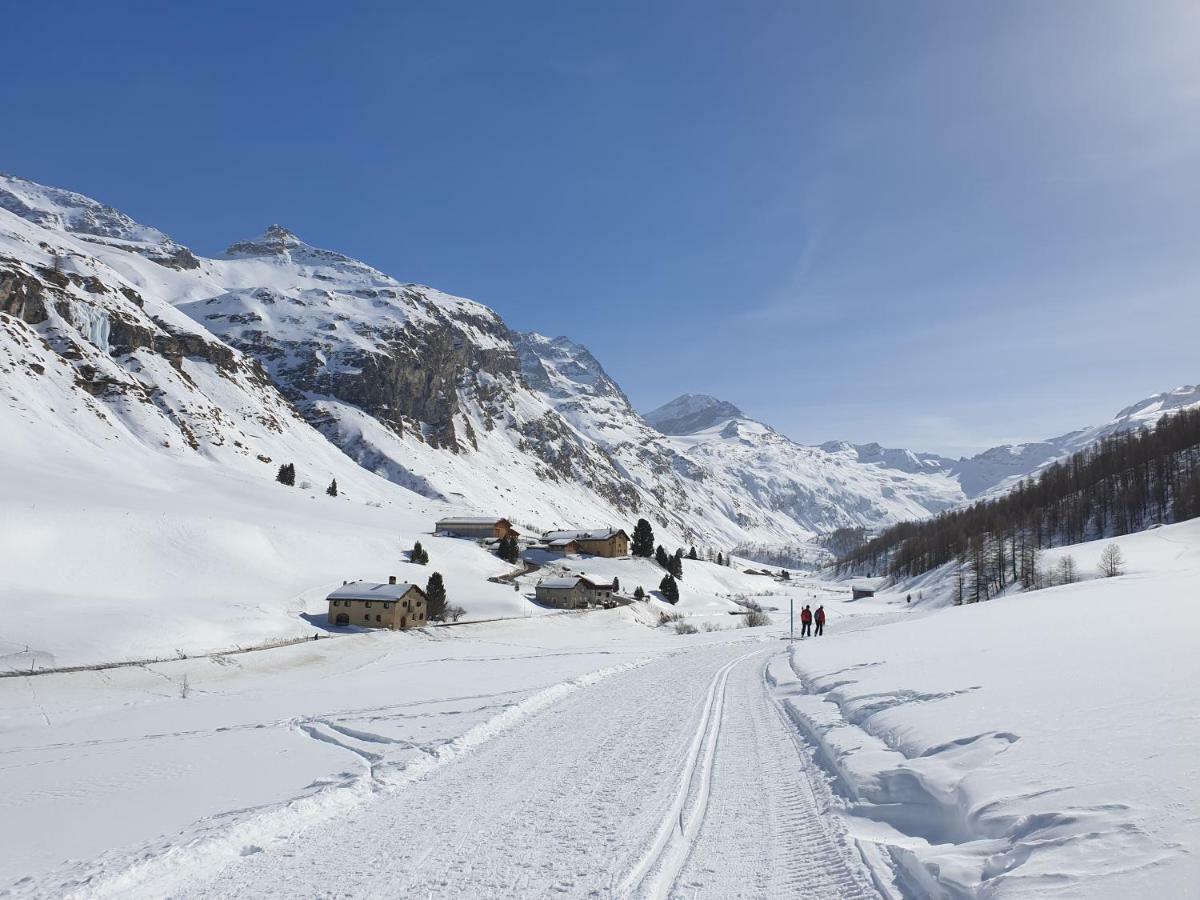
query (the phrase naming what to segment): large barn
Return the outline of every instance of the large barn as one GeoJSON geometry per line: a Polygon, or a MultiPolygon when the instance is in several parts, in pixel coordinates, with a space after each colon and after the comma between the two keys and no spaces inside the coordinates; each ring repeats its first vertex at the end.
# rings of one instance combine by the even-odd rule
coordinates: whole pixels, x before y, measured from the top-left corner
{"type": "Polygon", "coordinates": [[[487,517],[449,517],[436,521],[435,532],[457,537],[480,539],[498,539],[511,536],[519,536],[519,532],[514,529],[511,522],[505,518],[487,517]]]}

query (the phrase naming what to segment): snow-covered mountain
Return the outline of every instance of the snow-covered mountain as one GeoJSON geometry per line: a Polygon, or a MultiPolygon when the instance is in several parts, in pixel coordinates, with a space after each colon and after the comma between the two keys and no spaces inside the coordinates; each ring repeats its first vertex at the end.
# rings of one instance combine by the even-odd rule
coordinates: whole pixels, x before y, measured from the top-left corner
{"type": "Polygon", "coordinates": [[[1122,409],[1108,422],[1037,442],[1007,445],[991,448],[973,457],[965,458],[951,464],[948,470],[960,481],[967,496],[971,498],[1007,490],[1024,477],[1116,433],[1151,426],[1167,413],[1200,404],[1200,385],[1186,385],[1150,397],[1122,409]]]}
{"type": "Polygon", "coordinates": [[[928,465],[909,451],[884,451],[875,444],[866,449],[838,443],[815,447],[798,444],[764,424],[747,417],[733,404],[704,395],[685,395],[647,414],[648,421],[658,422],[666,442],[678,454],[708,474],[705,489],[709,495],[723,498],[728,502],[747,502],[747,507],[781,514],[813,535],[848,526],[875,527],[884,522],[926,517],[963,501],[960,486],[937,465],[928,465]]]}
{"type": "Polygon", "coordinates": [[[743,413],[733,404],[705,394],[685,394],[645,414],[646,421],[664,435],[685,435],[711,427],[720,422],[733,418],[743,418],[743,413]]]}
{"type": "Polygon", "coordinates": [[[41,471],[60,464],[124,478],[181,463],[266,480],[285,459],[315,481],[333,478],[358,493],[458,510],[504,514],[527,528],[619,524],[647,515],[668,543],[794,545],[841,525],[877,527],[943,510],[1114,430],[1146,421],[1195,397],[1195,387],[1131,407],[1106,426],[1041,444],[1002,448],[962,461],[872,445],[802,446],[746,416],[734,405],[705,395],[686,395],[642,417],[592,354],[567,338],[512,332],[489,307],[392,277],[347,255],[311,246],[281,225],[231,245],[220,258],[203,258],[156,229],[79,194],[0,175],[0,362],[8,387],[1,413],[7,459],[41,471]]]}
{"type": "Polygon", "coordinates": [[[936,454],[833,440],[815,447],[797,444],[763,424],[745,416],[735,405],[710,396],[686,394],[646,414],[646,419],[665,435],[677,452],[713,473],[719,481],[748,488],[760,504],[785,507],[793,518],[820,532],[842,524],[873,526],[885,521],[920,518],[947,508],[1006,491],[1022,479],[1117,432],[1154,425],[1165,414],[1200,403],[1200,386],[1188,385],[1164,392],[1122,409],[1111,421],[1042,441],[994,447],[972,457],[956,460],[936,454]],[[827,493],[814,488],[827,476],[833,480],[827,493]],[[855,521],[846,523],[841,513],[855,521]]]}

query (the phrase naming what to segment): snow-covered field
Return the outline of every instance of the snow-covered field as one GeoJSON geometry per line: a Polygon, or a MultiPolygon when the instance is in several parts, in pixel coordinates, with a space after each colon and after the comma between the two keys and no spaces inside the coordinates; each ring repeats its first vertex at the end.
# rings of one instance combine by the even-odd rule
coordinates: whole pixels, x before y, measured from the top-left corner
{"type": "Polygon", "coordinates": [[[1070,552],[1088,581],[925,615],[826,641],[806,642],[771,669],[777,683],[796,692],[786,703],[798,726],[814,746],[852,808],[851,830],[864,841],[877,842],[896,860],[910,895],[958,896],[1195,897],[1200,880],[1200,659],[1194,649],[1200,618],[1200,522],[1194,521],[1119,538],[1128,573],[1112,580],[1094,576],[1104,541],[1052,551],[1048,563],[1070,552]]]}
{"type": "MultiPolygon", "coordinates": [[[[698,621],[728,619],[721,595],[769,591],[775,625],[684,636],[643,624],[662,603],[402,633],[365,633],[236,656],[187,659],[132,668],[0,679],[0,790],[8,823],[0,857],[0,894],[18,896],[289,896],[306,895],[758,897],[1180,897],[1194,895],[1200,839],[1200,670],[1192,649],[1200,568],[1200,521],[1120,538],[1129,574],[936,611],[894,595],[850,603],[844,586],[798,580],[790,585],[709,564],[685,563],[683,610],[698,621]],[[784,642],[788,598],[825,604],[831,616],[826,637],[784,642]]],[[[632,583],[644,561],[587,559],[563,563],[632,583]]],[[[1070,548],[1082,570],[1090,570],[1103,545],[1070,548]]]]}

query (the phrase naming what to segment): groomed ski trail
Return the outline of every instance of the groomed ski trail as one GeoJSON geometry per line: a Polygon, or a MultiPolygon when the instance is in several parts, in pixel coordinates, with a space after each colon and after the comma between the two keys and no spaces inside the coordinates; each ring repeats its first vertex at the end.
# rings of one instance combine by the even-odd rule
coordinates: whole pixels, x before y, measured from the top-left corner
{"type": "Polygon", "coordinates": [[[762,671],[779,644],[738,642],[674,654],[573,693],[514,728],[398,791],[380,794],[362,806],[282,843],[245,848],[244,855],[213,876],[204,871],[172,897],[414,896],[425,897],[738,897],[877,898],[862,864],[819,809],[796,737],[774,705],[762,671]]]}

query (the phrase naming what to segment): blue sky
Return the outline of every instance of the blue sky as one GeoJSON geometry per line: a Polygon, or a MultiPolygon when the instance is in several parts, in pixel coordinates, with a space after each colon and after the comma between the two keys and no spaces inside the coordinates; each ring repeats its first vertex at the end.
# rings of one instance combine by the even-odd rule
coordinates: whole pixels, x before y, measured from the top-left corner
{"type": "Polygon", "coordinates": [[[960,454],[1009,440],[1039,438],[1105,419],[1125,404],[1200,376],[1200,8],[1192,3],[1040,3],[399,3],[13,4],[6,11],[0,169],[103,199],[207,254],[280,221],[310,242],[354,254],[399,277],[474,298],[495,307],[513,327],[567,335],[587,344],[642,409],[687,392],[715,393],[803,442],[842,438],[960,454]]]}

